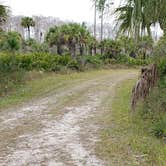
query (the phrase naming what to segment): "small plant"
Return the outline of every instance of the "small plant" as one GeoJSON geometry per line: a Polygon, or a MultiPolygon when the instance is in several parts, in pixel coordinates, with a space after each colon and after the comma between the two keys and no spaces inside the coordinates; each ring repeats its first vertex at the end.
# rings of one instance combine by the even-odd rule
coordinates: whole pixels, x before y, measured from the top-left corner
{"type": "Polygon", "coordinates": [[[100,67],[102,65],[102,61],[99,56],[86,56],[85,59],[85,63],[86,65],[90,65],[91,67],[96,68],[100,67]]]}
{"type": "Polygon", "coordinates": [[[166,118],[159,120],[158,122],[154,124],[152,131],[152,132],[157,138],[161,138],[166,137],[166,118]]]}

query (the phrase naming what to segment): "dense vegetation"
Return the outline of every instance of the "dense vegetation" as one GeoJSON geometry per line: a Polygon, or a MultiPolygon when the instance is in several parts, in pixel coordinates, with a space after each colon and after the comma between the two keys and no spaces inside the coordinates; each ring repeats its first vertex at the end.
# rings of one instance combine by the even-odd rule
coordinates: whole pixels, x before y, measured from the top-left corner
{"type": "Polygon", "coordinates": [[[140,38],[135,51],[133,45],[133,39],[128,37],[122,36],[114,40],[110,39],[106,39],[100,42],[95,39],[88,31],[85,25],[76,24],[76,23],[65,24],[61,26],[56,26],[51,28],[46,35],[43,43],[38,42],[30,37],[30,27],[36,24],[31,19],[26,17],[22,19],[21,25],[28,29],[28,38],[24,39],[18,32],[10,32],[0,31],[0,52],[1,50],[0,58],[1,68],[0,66],[1,78],[1,90],[0,94],[3,95],[5,94],[22,81],[24,81],[23,75],[28,71],[34,70],[41,71],[64,72],[68,70],[72,70],[81,71],[90,68],[98,68],[107,65],[109,66],[113,64],[124,64],[129,66],[146,65],[150,63],[151,61],[147,50],[152,49],[153,45],[153,41],[148,37],[140,38]]]}

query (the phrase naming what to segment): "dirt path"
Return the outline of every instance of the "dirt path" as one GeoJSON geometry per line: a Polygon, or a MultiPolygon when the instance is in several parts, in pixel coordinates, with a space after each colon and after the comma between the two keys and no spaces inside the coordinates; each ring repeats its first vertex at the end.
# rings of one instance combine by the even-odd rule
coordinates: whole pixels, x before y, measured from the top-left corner
{"type": "Polygon", "coordinates": [[[27,103],[20,107],[16,107],[0,112],[0,166],[53,166],[101,166],[106,165],[102,160],[96,157],[94,149],[95,142],[98,140],[97,135],[98,125],[92,120],[95,115],[101,113],[100,109],[105,98],[109,96],[112,92],[112,98],[114,86],[121,81],[136,76],[136,72],[127,70],[116,70],[110,74],[104,75],[99,75],[93,79],[78,83],[71,88],[68,89],[64,87],[62,90],[51,94],[46,97],[27,103]]]}

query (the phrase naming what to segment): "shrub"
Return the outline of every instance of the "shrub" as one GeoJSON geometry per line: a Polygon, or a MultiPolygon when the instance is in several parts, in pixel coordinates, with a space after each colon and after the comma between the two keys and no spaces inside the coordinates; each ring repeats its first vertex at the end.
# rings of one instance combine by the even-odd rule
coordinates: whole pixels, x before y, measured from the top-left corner
{"type": "Polygon", "coordinates": [[[97,68],[101,66],[103,62],[100,57],[99,55],[93,56],[89,55],[91,56],[86,56],[84,57],[85,61],[85,65],[88,65],[94,68],[97,68]]]}
{"type": "MultiPolygon", "coordinates": [[[[27,71],[35,69],[36,70],[52,71],[56,71],[56,67],[59,70],[57,66],[70,66],[72,62],[73,63],[74,63],[70,56],[64,56],[54,55],[46,53],[32,53],[30,54],[25,54],[23,55],[19,54],[15,55],[3,54],[0,55],[0,71],[11,71],[15,69],[13,68],[22,69],[23,69],[27,71]]],[[[75,68],[78,68],[78,64],[77,67],[75,68]]]]}
{"type": "Polygon", "coordinates": [[[74,70],[79,70],[79,65],[77,60],[70,60],[68,64],[67,65],[68,68],[74,70]]]}
{"type": "Polygon", "coordinates": [[[21,49],[22,39],[20,34],[16,32],[0,32],[0,48],[1,50],[10,51],[16,51],[20,49],[20,47],[21,49]]]}
{"type": "Polygon", "coordinates": [[[161,56],[159,57],[164,56],[166,56],[166,36],[162,36],[164,37],[161,37],[159,41],[157,43],[154,49],[153,54],[156,56],[161,56]]]}
{"type": "Polygon", "coordinates": [[[156,59],[159,71],[161,75],[166,75],[166,56],[161,57],[157,56],[156,59]]]}
{"type": "Polygon", "coordinates": [[[152,129],[152,132],[156,137],[161,138],[166,137],[166,118],[164,119],[159,120],[156,124],[155,122],[152,129]]]}

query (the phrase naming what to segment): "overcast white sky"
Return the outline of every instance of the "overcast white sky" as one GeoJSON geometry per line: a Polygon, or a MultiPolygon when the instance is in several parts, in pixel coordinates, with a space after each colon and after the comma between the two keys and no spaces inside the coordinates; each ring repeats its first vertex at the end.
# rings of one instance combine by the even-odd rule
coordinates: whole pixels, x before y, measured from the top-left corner
{"type": "MultiPolygon", "coordinates": [[[[24,15],[29,16],[36,15],[51,16],[58,17],[61,19],[65,20],[69,20],[78,22],[82,22],[84,21],[89,22],[93,22],[93,2],[92,4],[91,0],[3,0],[3,2],[6,2],[11,8],[13,16],[14,15],[24,15]]],[[[120,1],[121,0],[113,0],[115,4],[114,6],[118,6],[120,1]]]]}

